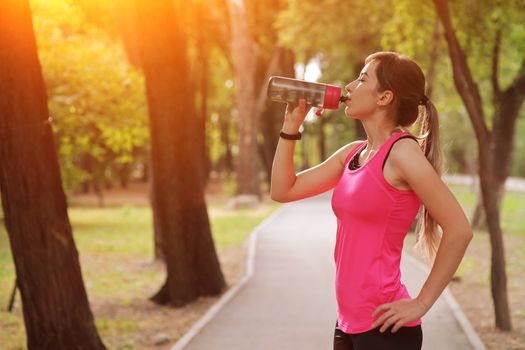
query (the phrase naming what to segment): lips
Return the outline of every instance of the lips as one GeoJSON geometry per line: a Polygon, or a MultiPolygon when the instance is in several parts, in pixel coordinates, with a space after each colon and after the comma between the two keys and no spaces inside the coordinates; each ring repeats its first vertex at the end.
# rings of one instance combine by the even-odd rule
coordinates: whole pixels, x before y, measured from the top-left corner
{"type": "Polygon", "coordinates": [[[342,103],[346,105],[346,102],[350,100],[350,98],[348,94],[346,95],[341,96],[340,101],[342,103]]]}

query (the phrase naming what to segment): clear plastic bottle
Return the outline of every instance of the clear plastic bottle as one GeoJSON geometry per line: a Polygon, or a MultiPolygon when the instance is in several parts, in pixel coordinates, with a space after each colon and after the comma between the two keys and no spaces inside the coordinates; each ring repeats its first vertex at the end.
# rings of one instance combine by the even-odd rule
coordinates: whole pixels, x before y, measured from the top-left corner
{"type": "Polygon", "coordinates": [[[341,89],[339,86],[314,82],[310,82],[278,76],[272,76],[269,80],[267,91],[268,98],[273,101],[287,103],[297,103],[301,99],[305,99],[307,104],[320,109],[338,109],[340,102],[344,102],[347,98],[346,96],[341,96],[341,89]]]}

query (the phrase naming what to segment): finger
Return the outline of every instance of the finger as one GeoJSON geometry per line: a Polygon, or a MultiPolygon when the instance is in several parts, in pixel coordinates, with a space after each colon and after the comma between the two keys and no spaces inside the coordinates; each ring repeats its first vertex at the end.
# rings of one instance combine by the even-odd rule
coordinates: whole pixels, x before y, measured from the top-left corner
{"type": "Polygon", "coordinates": [[[302,113],[303,113],[304,109],[304,105],[303,100],[298,100],[296,104],[293,106],[295,107],[294,110],[297,109],[302,113]]]}
{"type": "Polygon", "coordinates": [[[387,322],[380,328],[380,332],[383,333],[390,327],[390,323],[387,323],[387,322]]]}
{"type": "Polygon", "coordinates": [[[374,310],[373,314],[372,312],[372,317],[373,317],[380,311],[389,307],[389,304],[383,304],[379,306],[374,310]]]}
{"type": "Polygon", "coordinates": [[[373,327],[375,327],[384,323],[389,317],[393,315],[393,312],[387,311],[381,315],[377,320],[373,322],[373,327]]]}
{"type": "Polygon", "coordinates": [[[398,330],[403,326],[404,322],[404,320],[402,323],[402,320],[399,320],[394,326],[391,331],[393,333],[397,332],[397,330],[398,330]]]}
{"type": "Polygon", "coordinates": [[[304,99],[300,99],[299,102],[300,108],[304,111],[306,108],[306,100],[304,99]]]}
{"type": "Polygon", "coordinates": [[[399,318],[393,315],[391,316],[383,325],[380,330],[380,332],[384,332],[385,331],[392,325],[399,321],[399,318]]]}
{"type": "Polygon", "coordinates": [[[388,329],[395,321],[392,320],[392,318],[389,318],[382,326],[380,329],[381,334],[382,333],[388,329]]]}

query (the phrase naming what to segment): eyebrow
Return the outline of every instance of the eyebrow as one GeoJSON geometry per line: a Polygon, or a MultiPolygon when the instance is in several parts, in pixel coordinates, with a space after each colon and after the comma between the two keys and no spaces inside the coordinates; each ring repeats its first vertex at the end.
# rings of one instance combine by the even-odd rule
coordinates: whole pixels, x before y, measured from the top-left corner
{"type": "Polygon", "coordinates": [[[368,76],[369,75],[365,72],[361,72],[363,73],[360,73],[360,75],[364,75],[368,76]]]}

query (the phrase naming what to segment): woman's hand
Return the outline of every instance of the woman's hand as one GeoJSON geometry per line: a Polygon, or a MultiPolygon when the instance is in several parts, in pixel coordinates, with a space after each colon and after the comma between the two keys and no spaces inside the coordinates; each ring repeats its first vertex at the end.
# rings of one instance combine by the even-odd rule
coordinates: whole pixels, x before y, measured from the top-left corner
{"type": "Polygon", "coordinates": [[[308,113],[312,106],[306,104],[306,99],[300,99],[298,104],[294,103],[288,103],[287,106],[285,115],[284,120],[284,126],[283,131],[292,131],[294,134],[298,131],[301,125],[304,121],[308,113]]]}
{"type": "Polygon", "coordinates": [[[394,333],[405,324],[416,320],[423,316],[429,309],[416,298],[414,299],[403,299],[392,302],[379,305],[372,314],[372,318],[382,310],[386,310],[381,316],[372,323],[372,327],[376,327],[379,325],[384,324],[380,329],[380,333],[388,329],[390,325],[395,324],[390,332],[394,333]]]}

